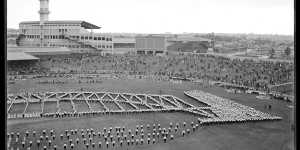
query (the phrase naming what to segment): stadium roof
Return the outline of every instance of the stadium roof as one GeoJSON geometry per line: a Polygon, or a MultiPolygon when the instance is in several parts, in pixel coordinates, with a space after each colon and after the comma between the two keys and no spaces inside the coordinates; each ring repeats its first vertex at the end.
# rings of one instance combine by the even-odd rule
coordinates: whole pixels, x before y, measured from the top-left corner
{"type": "MultiPolygon", "coordinates": [[[[45,21],[45,24],[80,24],[81,26],[82,27],[86,29],[100,29],[101,27],[95,25],[85,21],[79,20],[61,20],[57,21],[45,21]]],[[[23,24],[40,24],[40,21],[23,21],[25,22],[21,22],[20,25],[23,24]]]]}
{"type": "Polygon", "coordinates": [[[65,53],[69,53],[73,52],[69,49],[65,47],[55,47],[57,48],[49,47],[23,47],[13,46],[9,46],[11,47],[7,47],[7,52],[21,52],[33,54],[56,54],[60,53],[58,54],[65,53]]]}
{"type": "Polygon", "coordinates": [[[7,59],[8,61],[17,60],[38,60],[39,58],[33,56],[25,53],[23,52],[8,52],[7,55],[7,59]]]}
{"type": "Polygon", "coordinates": [[[47,53],[56,52],[70,52],[71,50],[65,47],[26,47],[10,46],[12,47],[7,47],[7,51],[10,52],[29,52],[27,53],[34,52],[43,52],[47,53]]]}
{"type": "Polygon", "coordinates": [[[156,34],[149,34],[145,35],[139,34],[134,37],[136,38],[165,38],[165,36],[164,35],[156,34]]]}
{"type": "Polygon", "coordinates": [[[136,43],[135,38],[113,38],[113,42],[116,43],[136,43]]]}

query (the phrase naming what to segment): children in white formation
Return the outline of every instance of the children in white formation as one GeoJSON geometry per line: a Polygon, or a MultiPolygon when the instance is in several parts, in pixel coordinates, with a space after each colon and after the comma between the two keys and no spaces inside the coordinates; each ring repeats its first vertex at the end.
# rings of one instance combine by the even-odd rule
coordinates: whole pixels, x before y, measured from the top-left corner
{"type": "Polygon", "coordinates": [[[26,133],[16,133],[12,132],[7,134],[8,140],[8,149],[41,149],[45,150],[52,149],[73,149],[84,148],[88,149],[90,147],[100,149],[102,149],[104,144],[106,148],[122,147],[127,146],[135,146],[147,144],[167,143],[167,142],[175,139],[175,137],[185,136],[185,133],[189,134],[196,131],[196,130],[189,131],[191,127],[197,129],[201,124],[201,122],[195,123],[191,122],[190,126],[186,126],[186,122],[179,123],[177,122],[175,126],[171,121],[166,128],[162,128],[160,124],[152,124],[154,125],[147,124],[144,129],[144,125],[137,125],[133,132],[130,128],[126,131],[125,127],[114,127],[99,129],[96,133],[96,130],[92,128],[88,129],[72,129],[66,130],[61,133],[56,132],[54,129],[48,130],[45,129],[39,132],[26,130],[26,133]],[[58,140],[55,135],[59,135],[60,137],[58,140]],[[144,136],[145,133],[148,136],[144,136]]]}

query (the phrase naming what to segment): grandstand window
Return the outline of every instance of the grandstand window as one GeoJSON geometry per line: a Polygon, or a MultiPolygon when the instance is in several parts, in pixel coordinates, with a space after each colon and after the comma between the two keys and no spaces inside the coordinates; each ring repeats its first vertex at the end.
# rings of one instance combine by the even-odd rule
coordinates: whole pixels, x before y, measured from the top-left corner
{"type": "Polygon", "coordinates": [[[102,48],[105,48],[105,45],[102,45],[102,48]]]}
{"type": "Polygon", "coordinates": [[[83,35],[82,37],[81,35],[81,39],[84,39],[83,35]]]}
{"type": "Polygon", "coordinates": [[[92,36],[91,37],[90,35],[89,40],[92,40],[92,36]]]}
{"type": "Polygon", "coordinates": [[[103,42],[105,39],[105,37],[102,37],[103,42]]]}
{"type": "Polygon", "coordinates": [[[101,37],[98,37],[98,40],[101,40],[101,37]]]}
{"type": "Polygon", "coordinates": [[[67,32],[67,29],[65,29],[65,32],[67,32]]]}
{"type": "Polygon", "coordinates": [[[77,36],[77,39],[79,39],[79,36],[77,36]]]}
{"type": "Polygon", "coordinates": [[[85,38],[87,41],[88,37],[88,36],[86,36],[85,38]]]}
{"type": "Polygon", "coordinates": [[[97,37],[94,37],[94,40],[97,40],[97,37]]]}

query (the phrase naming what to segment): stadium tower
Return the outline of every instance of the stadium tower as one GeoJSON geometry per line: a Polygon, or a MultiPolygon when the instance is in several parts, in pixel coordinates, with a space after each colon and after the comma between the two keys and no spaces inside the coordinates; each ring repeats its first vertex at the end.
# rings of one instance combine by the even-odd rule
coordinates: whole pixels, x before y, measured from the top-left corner
{"type": "Polygon", "coordinates": [[[45,21],[48,21],[48,17],[49,13],[50,13],[48,9],[49,7],[49,0],[39,0],[40,2],[40,8],[39,12],[40,16],[40,46],[42,47],[44,45],[43,40],[44,35],[43,32],[44,32],[43,28],[45,21]]]}
{"type": "Polygon", "coordinates": [[[19,30],[20,32],[16,42],[18,46],[23,47],[39,48],[38,51],[47,52],[52,52],[60,48],[64,47],[69,49],[75,52],[91,52],[112,53],[113,48],[112,35],[103,33],[94,33],[89,31],[89,29],[100,29],[101,27],[95,25],[85,21],[81,20],[49,20],[49,0],[39,0],[40,4],[40,9],[38,12],[40,16],[40,21],[24,21],[19,24],[19,30]]]}
{"type": "Polygon", "coordinates": [[[48,21],[48,17],[49,13],[50,13],[48,9],[49,9],[49,0],[39,0],[40,2],[40,8],[39,12],[40,16],[40,23],[42,24],[46,21],[48,21]]]}

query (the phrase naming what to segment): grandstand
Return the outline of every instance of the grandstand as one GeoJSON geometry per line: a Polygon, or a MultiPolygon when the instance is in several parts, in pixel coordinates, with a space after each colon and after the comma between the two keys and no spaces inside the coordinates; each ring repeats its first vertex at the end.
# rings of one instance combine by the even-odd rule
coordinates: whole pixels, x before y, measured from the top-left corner
{"type": "Polygon", "coordinates": [[[84,21],[70,21],[45,21],[42,30],[39,21],[28,21],[20,23],[20,34],[17,40],[18,46],[33,47],[65,47],[69,48],[74,51],[79,52],[102,52],[100,51],[106,52],[110,52],[113,50],[112,37],[111,35],[105,34],[95,33],[87,31],[87,29],[100,29],[100,27],[84,21]],[[39,35],[42,31],[43,36],[39,35]],[[40,44],[42,40],[42,45],[40,44]]]}
{"type": "Polygon", "coordinates": [[[73,52],[69,49],[65,47],[40,47],[22,47],[14,46],[16,47],[10,46],[8,47],[7,48],[7,52],[21,52],[36,56],[47,55],[52,55],[69,54],[73,52]]]}
{"type": "Polygon", "coordinates": [[[19,24],[19,34],[16,40],[16,44],[21,47],[56,47],[67,47],[73,51],[80,52],[96,52],[111,53],[113,49],[112,39],[112,35],[107,34],[95,33],[94,34],[93,29],[100,29],[101,27],[95,25],[85,21],[81,20],[66,20],[50,21],[48,20],[49,10],[48,11],[49,4],[49,0],[40,0],[40,12],[39,10],[40,17],[40,21],[24,21],[19,24]]]}
{"type": "Polygon", "coordinates": [[[37,68],[35,67],[40,59],[36,57],[26,53],[22,52],[9,52],[7,53],[7,57],[8,75],[24,74],[33,73],[37,71],[37,68]]]}

